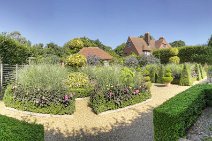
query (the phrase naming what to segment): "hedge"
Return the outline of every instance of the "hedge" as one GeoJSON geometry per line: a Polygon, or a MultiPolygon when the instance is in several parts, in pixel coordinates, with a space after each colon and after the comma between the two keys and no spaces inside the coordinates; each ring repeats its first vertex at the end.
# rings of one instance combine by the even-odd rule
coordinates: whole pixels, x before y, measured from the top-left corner
{"type": "Polygon", "coordinates": [[[206,107],[206,101],[208,105],[209,105],[212,100],[211,101],[212,93],[212,85],[205,84],[203,85],[196,85],[179,94],[172,98],[153,110],[154,135],[154,140],[157,141],[168,141],[172,140],[173,141],[177,140],[185,135],[187,130],[190,126],[194,124],[204,108],[206,107]],[[210,97],[209,100],[205,99],[209,97],[210,97]]]}
{"type": "MultiPolygon", "coordinates": [[[[212,49],[211,47],[201,46],[186,46],[184,47],[178,47],[179,51],[178,57],[180,58],[180,63],[189,62],[194,62],[203,64],[207,63],[208,64],[212,64],[212,49]]],[[[154,56],[160,59],[162,64],[165,64],[169,62],[169,58],[173,56],[170,53],[170,49],[161,49],[159,50],[155,50],[153,53],[154,56]]]]}
{"type": "Polygon", "coordinates": [[[24,121],[20,121],[16,119],[1,115],[0,116],[0,140],[3,141],[44,141],[44,129],[43,125],[31,124],[24,121]]]}
{"type": "Polygon", "coordinates": [[[89,97],[91,93],[93,90],[93,88],[85,88],[87,89],[83,88],[73,88],[75,89],[70,89],[71,92],[75,94],[77,98],[80,98],[89,97]]]}

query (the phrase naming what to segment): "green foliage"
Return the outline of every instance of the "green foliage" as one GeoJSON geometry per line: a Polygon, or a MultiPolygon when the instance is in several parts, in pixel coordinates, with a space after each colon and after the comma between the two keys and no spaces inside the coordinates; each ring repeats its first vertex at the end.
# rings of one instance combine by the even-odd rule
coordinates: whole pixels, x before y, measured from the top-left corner
{"type": "Polygon", "coordinates": [[[180,47],[185,46],[185,42],[181,40],[177,40],[179,41],[175,41],[169,44],[173,47],[180,47]]]}
{"type": "Polygon", "coordinates": [[[160,65],[152,64],[148,64],[150,65],[146,65],[145,67],[149,72],[149,76],[152,83],[156,83],[157,82],[158,72],[158,68],[159,70],[158,66],[160,65]]]}
{"type": "Polygon", "coordinates": [[[174,56],[169,58],[169,63],[179,64],[180,62],[180,58],[178,56],[174,56]]]}
{"type": "Polygon", "coordinates": [[[200,74],[201,72],[201,77],[202,79],[206,77],[206,73],[204,69],[201,64],[199,64],[200,74]]]}
{"type": "Polygon", "coordinates": [[[31,124],[24,121],[20,121],[16,119],[2,115],[0,115],[0,140],[3,141],[44,141],[44,129],[43,125],[31,124]]]}
{"type": "Polygon", "coordinates": [[[26,63],[28,58],[30,55],[29,48],[24,44],[22,44],[15,40],[9,37],[4,35],[0,35],[0,58],[2,63],[7,64],[22,64],[26,63]]]}
{"type": "Polygon", "coordinates": [[[197,75],[197,79],[198,81],[202,79],[202,74],[201,76],[200,68],[199,64],[196,64],[195,66],[195,70],[197,75]]]}
{"type": "Polygon", "coordinates": [[[176,48],[172,48],[169,50],[169,54],[172,56],[177,56],[179,52],[180,51],[176,48]]]}
{"type": "Polygon", "coordinates": [[[73,54],[75,55],[70,55],[68,58],[67,56],[66,63],[68,66],[76,68],[85,66],[87,61],[86,57],[82,55],[78,54],[73,54]]]}
{"type": "Polygon", "coordinates": [[[81,49],[84,47],[83,41],[79,38],[75,38],[71,40],[64,45],[66,48],[70,49],[70,52],[73,53],[78,53],[80,50],[81,49]]]}
{"type": "Polygon", "coordinates": [[[164,65],[160,65],[158,75],[157,83],[163,83],[162,77],[163,78],[165,74],[165,69],[164,65]]]}
{"type": "Polygon", "coordinates": [[[93,110],[97,113],[99,113],[105,111],[124,107],[133,104],[143,101],[150,97],[150,93],[149,88],[151,85],[146,83],[143,76],[143,70],[139,71],[135,71],[134,69],[130,69],[125,67],[118,66],[98,67],[92,67],[88,66],[83,68],[82,67],[81,71],[89,75],[90,79],[94,82],[95,82],[95,87],[90,99],[93,110]]]}
{"type": "Polygon", "coordinates": [[[170,68],[166,68],[164,77],[162,77],[162,82],[166,84],[167,83],[171,83],[173,81],[172,72],[171,74],[171,69],[170,68]]]}
{"type": "Polygon", "coordinates": [[[185,63],[181,74],[179,85],[180,84],[182,86],[188,86],[192,85],[191,74],[191,70],[190,70],[188,65],[186,64],[185,63]]]}
{"type": "Polygon", "coordinates": [[[86,97],[90,95],[91,90],[93,90],[93,86],[92,86],[88,76],[87,74],[79,72],[73,72],[69,74],[68,79],[66,83],[68,86],[71,92],[72,93],[78,97],[86,97]]]}
{"type": "Polygon", "coordinates": [[[18,76],[17,83],[12,85],[8,86],[4,96],[4,101],[6,106],[13,107],[18,109],[30,111],[34,112],[54,114],[72,114],[74,111],[74,99],[73,94],[69,92],[68,88],[65,84],[65,80],[66,80],[68,75],[68,71],[64,68],[58,65],[41,64],[35,66],[33,65],[25,67],[17,72],[18,76]]]}
{"type": "Polygon", "coordinates": [[[124,49],[126,45],[126,43],[122,43],[122,44],[118,46],[114,49],[115,53],[119,55],[120,56],[124,56],[124,49]]]}
{"type": "Polygon", "coordinates": [[[208,41],[208,46],[211,47],[212,47],[212,34],[208,41]]]}
{"type": "MultiPolygon", "coordinates": [[[[185,47],[179,47],[179,52],[178,57],[180,58],[180,62],[182,63],[189,62],[194,62],[203,64],[207,63],[208,64],[212,64],[212,48],[203,46],[187,46],[185,47]]],[[[170,49],[161,49],[153,52],[153,55],[161,60],[161,63],[164,64],[168,63],[169,59],[171,56],[169,50],[170,49]]]]}
{"type": "Polygon", "coordinates": [[[120,73],[121,77],[120,75],[121,80],[124,85],[128,85],[133,86],[134,76],[135,78],[135,73],[130,69],[126,67],[122,68],[120,72],[121,74],[120,73]]]}
{"type": "Polygon", "coordinates": [[[186,132],[195,122],[201,113],[203,109],[206,105],[206,101],[207,101],[205,93],[209,93],[205,91],[206,89],[210,88],[210,95],[212,92],[211,85],[196,85],[179,94],[172,98],[153,110],[154,135],[154,140],[157,141],[172,141],[177,140],[181,137],[185,136],[186,132]]]}
{"type": "Polygon", "coordinates": [[[68,77],[68,79],[66,83],[70,88],[86,88],[90,86],[89,76],[88,78],[87,74],[79,72],[71,72],[68,77]]]}

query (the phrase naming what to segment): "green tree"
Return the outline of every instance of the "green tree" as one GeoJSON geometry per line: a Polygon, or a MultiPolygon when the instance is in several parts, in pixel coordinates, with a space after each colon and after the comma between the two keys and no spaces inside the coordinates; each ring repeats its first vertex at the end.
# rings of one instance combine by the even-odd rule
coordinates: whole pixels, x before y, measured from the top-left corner
{"type": "Polygon", "coordinates": [[[0,37],[0,55],[2,63],[7,64],[22,64],[26,63],[29,56],[30,56],[30,52],[29,48],[25,45],[22,44],[16,40],[13,39],[7,36],[4,35],[6,34],[1,34],[0,37]]]}
{"type": "Polygon", "coordinates": [[[69,49],[70,53],[73,53],[71,54],[79,52],[81,48],[82,49],[84,46],[83,41],[79,38],[75,38],[67,42],[64,46],[64,47],[69,49]]]}
{"type": "Polygon", "coordinates": [[[208,46],[212,47],[212,34],[208,41],[208,46]]]}
{"type": "Polygon", "coordinates": [[[126,45],[126,43],[122,43],[122,44],[118,46],[114,49],[115,53],[119,55],[120,56],[124,56],[124,49],[126,45]]]}
{"type": "Polygon", "coordinates": [[[177,40],[179,41],[175,41],[169,44],[173,47],[180,47],[185,46],[185,42],[181,40],[177,40]]]}

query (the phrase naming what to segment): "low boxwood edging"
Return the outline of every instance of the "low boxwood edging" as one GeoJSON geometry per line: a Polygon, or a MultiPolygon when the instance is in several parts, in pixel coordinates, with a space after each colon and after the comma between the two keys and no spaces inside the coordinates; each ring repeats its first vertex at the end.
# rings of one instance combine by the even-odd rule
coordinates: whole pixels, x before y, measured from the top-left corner
{"type": "Polygon", "coordinates": [[[3,141],[44,141],[44,129],[43,125],[33,124],[28,123],[24,121],[20,121],[16,119],[1,115],[0,116],[0,140],[3,141]]]}
{"type": "Polygon", "coordinates": [[[206,101],[208,105],[210,105],[212,94],[212,85],[205,84],[203,85],[196,85],[179,94],[172,98],[153,110],[154,133],[154,140],[157,141],[174,141],[185,135],[187,130],[194,124],[204,108],[206,107],[206,101]],[[206,99],[209,98],[209,100],[206,99]]]}
{"type": "Polygon", "coordinates": [[[36,106],[36,104],[30,101],[26,102],[19,101],[14,99],[12,87],[13,86],[9,85],[6,90],[5,93],[3,100],[5,104],[5,106],[13,108],[20,110],[32,112],[38,113],[49,114],[62,115],[67,114],[69,115],[74,113],[75,109],[75,99],[70,100],[67,104],[61,103],[51,103],[46,106],[46,105],[42,107],[40,106],[36,106]]]}
{"type": "Polygon", "coordinates": [[[93,90],[93,88],[73,88],[75,89],[70,89],[70,92],[74,94],[76,97],[76,98],[80,98],[89,97],[91,93],[93,90]]]}

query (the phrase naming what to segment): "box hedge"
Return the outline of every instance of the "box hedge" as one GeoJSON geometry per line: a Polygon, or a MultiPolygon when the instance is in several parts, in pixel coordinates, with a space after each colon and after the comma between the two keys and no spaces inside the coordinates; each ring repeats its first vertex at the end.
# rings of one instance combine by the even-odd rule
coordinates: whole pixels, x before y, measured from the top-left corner
{"type": "Polygon", "coordinates": [[[0,116],[0,140],[3,141],[44,141],[44,129],[43,125],[31,124],[24,121],[20,121],[16,119],[1,115],[0,116]]]}
{"type": "MultiPolygon", "coordinates": [[[[203,64],[207,63],[208,64],[212,64],[212,49],[211,47],[203,46],[187,46],[185,47],[178,47],[179,52],[178,56],[180,59],[180,63],[189,62],[194,62],[203,64]]],[[[162,64],[165,64],[169,62],[169,58],[173,56],[172,55],[170,52],[170,49],[161,49],[159,50],[155,50],[153,53],[154,56],[160,59],[162,64]]]]}
{"type": "Polygon", "coordinates": [[[177,140],[185,135],[187,130],[194,124],[204,108],[206,107],[206,101],[208,105],[211,103],[212,91],[212,85],[205,84],[203,85],[196,85],[179,94],[172,98],[153,110],[154,133],[154,140],[157,141],[173,141],[177,140]]]}

